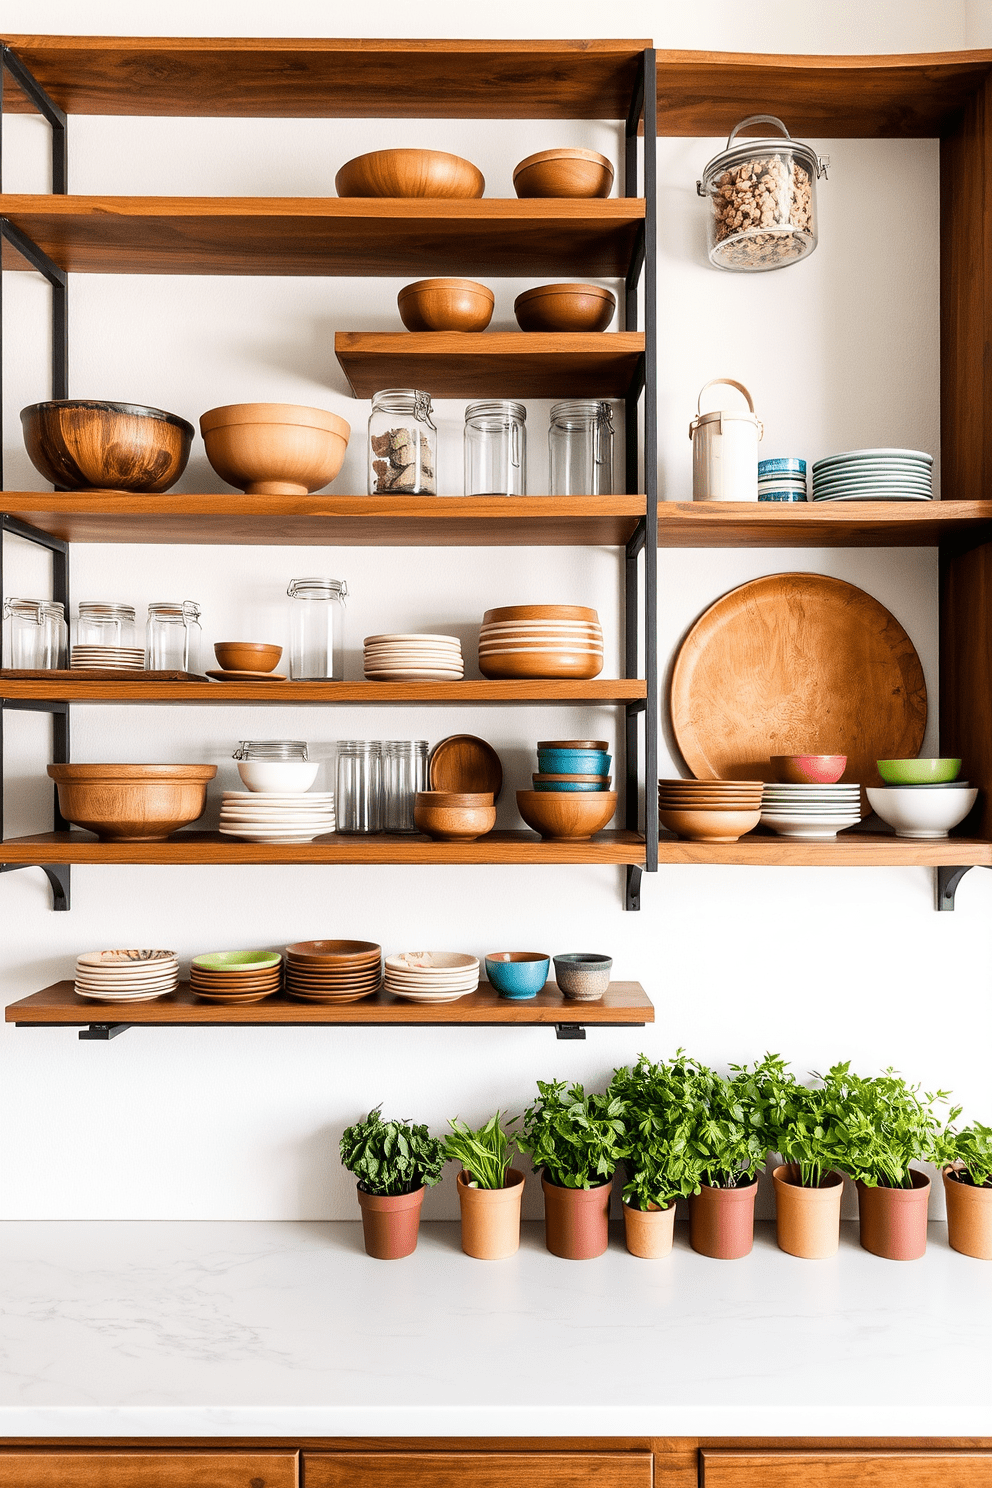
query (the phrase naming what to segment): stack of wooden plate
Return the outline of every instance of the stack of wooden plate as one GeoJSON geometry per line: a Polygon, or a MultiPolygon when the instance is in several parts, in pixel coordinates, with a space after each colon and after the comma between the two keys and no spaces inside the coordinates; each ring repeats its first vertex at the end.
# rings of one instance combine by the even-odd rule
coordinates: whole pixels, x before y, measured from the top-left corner
{"type": "Polygon", "coordinates": [[[484,677],[494,679],[546,679],[573,678],[587,680],[598,676],[604,665],[603,636],[596,609],[578,606],[556,605],[524,605],[493,609],[485,613],[479,640],[479,667],[484,677]]]}
{"type": "Polygon", "coordinates": [[[387,634],[367,637],[364,643],[364,674],[367,679],[380,681],[451,681],[463,679],[464,667],[460,642],[457,637],[431,634],[387,634]]]}
{"type": "Polygon", "coordinates": [[[227,1004],[249,1004],[258,1002],[278,992],[281,986],[282,972],[282,959],[278,952],[231,951],[198,955],[191,960],[190,987],[197,996],[210,1001],[227,1004]]]}
{"type": "Polygon", "coordinates": [[[480,965],[478,958],[467,954],[444,952],[407,952],[388,957],[385,963],[385,990],[405,1000],[426,1003],[444,1003],[454,1001],[477,989],[479,983],[480,965]]]}
{"type": "Polygon", "coordinates": [[[120,949],[80,954],[77,958],[74,984],[76,995],[86,999],[101,1002],[117,1002],[153,1000],[175,991],[178,980],[178,960],[175,952],[166,950],[120,949]]]}
{"type": "Polygon", "coordinates": [[[145,656],[144,648],[101,645],[76,645],[71,648],[70,669],[106,669],[118,671],[144,670],[145,656]]]}
{"type": "Polygon", "coordinates": [[[372,995],[378,990],[381,980],[381,947],[374,943],[357,940],[317,940],[292,944],[287,947],[286,990],[293,997],[308,1001],[324,1003],[352,1003],[372,995]]]}
{"type": "Polygon", "coordinates": [[[659,780],[659,817],[662,826],[686,839],[710,842],[734,842],[758,825],[761,815],[762,781],[686,780],[659,780]]]}

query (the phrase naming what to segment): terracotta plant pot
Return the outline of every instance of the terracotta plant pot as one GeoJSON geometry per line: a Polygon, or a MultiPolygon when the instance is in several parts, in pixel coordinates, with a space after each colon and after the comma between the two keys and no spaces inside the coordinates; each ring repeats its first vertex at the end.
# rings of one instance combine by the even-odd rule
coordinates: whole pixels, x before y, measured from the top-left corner
{"type": "Polygon", "coordinates": [[[757,1179],[737,1188],[716,1188],[703,1184],[699,1193],[689,1198],[690,1242],[694,1250],[711,1258],[725,1260],[743,1258],[751,1252],[753,1241],[754,1207],[757,1190],[757,1179]]]}
{"type": "Polygon", "coordinates": [[[647,1211],[631,1207],[625,1200],[622,1205],[624,1218],[627,1250],[633,1255],[645,1259],[657,1259],[669,1254],[673,1247],[674,1220],[676,1204],[672,1202],[664,1210],[653,1204],[647,1211]]]}
{"type": "Polygon", "coordinates": [[[948,1166],[942,1173],[947,1207],[948,1239],[950,1246],[960,1253],[983,1260],[992,1260],[992,1188],[960,1182],[954,1175],[957,1170],[948,1166]]]}
{"type": "Polygon", "coordinates": [[[830,1171],[819,1187],[803,1187],[799,1181],[799,1167],[793,1163],[774,1168],[773,1174],[776,1202],[777,1242],[782,1251],[801,1258],[820,1259],[834,1255],[839,1247],[839,1227],[843,1179],[840,1173],[830,1171]]]}
{"type": "Polygon", "coordinates": [[[425,1191],[423,1187],[411,1193],[397,1196],[379,1196],[366,1193],[358,1186],[357,1193],[362,1215],[365,1250],[370,1257],[383,1260],[397,1259],[410,1255],[416,1249],[421,1211],[425,1191]]]}
{"type": "Polygon", "coordinates": [[[521,1204],[525,1176],[519,1170],[509,1169],[506,1174],[506,1185],[501,1189],[472,1188],[469,1175],[462,1171],[457,1175],[457,1189],[461,1212],[461,1249],[468,1255],[481,1260],[502,1259],[514,1254],[519,1249],[521,1204]]]}
{"type": "Polygon", "coordinates": [[[927,1208],[931,1181],[923,1172],[911,1170],[912,1189],[891,1188],[882,1186],[869,1186],[857,1181],[861,1246],[875,1255],[892,1260],[911,1260],[920,1258],[925,1254],[927,1241],[927,1208]]]}
{"type": "Polygon", "coordinates": [[[542,1177],[545,1205],[546,1248],[553,1254],[568,1260],[583,1260],[598,1257],[607,1250],[609,1238],[609,1212],[612,1180],[589,1190],[562,1187],[542,1177]]]}

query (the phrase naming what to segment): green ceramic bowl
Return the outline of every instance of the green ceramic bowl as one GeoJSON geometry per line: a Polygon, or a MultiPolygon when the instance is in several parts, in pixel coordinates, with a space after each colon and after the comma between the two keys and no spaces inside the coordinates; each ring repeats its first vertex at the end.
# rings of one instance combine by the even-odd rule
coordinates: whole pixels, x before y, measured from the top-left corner
{"type": "Polygon", "coordinates": [[[281,954],[273,952],[242,950],[202,954],[192,958],[192,965],[205,969],[214,970],[252,969],[259,970],[277,966],[281,963],[281,954]]]}
{"type": "Polygon", "coordinates": [[[878,772],[885,783],[893,785],[918,785],[948,783],[956,780],[961,770],[962,760],[951,758],[914,758],[910,759],[877,760],[878,772]]]}

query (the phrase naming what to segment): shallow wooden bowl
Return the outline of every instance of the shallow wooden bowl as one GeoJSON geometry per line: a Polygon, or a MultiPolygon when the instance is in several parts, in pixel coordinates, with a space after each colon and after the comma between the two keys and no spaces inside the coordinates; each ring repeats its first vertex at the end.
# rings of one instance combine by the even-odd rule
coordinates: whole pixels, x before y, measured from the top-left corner
{"type": "Polygon", "coordinates": [[[608,290],[592,284],[561,283],[537,286],[516,297],[514,311],[519,327],[526,332],[601,332],[606,330],[613,318],[616,308],[615,296],[608,290]]]}
{"type": "Polygon", "coordinates": [[[282,655],[282,647],[260,643],[232,642],[234,643],[215,643],[214,650],[220,667],[226,670],[237,670],[263,672],[271,672],[277,666],[282,655]]]}
{"type": "Polygon", "coordinates": [[[60,809],[68,821],[96,833],[102,841],[164,841],[174,832],[198,819],[205,809],[207,782],[216,776],[216,765],[175,766],[159,765],[136,766],[49,764],[47,773],[57,784],[60,809]]]}
{"type": "Polygon", "coordinates": [[[485,177],[471,162],[452,154],[433,150],[400,148],[371,152],[350,160],[337,171],[335,186],[339,197],[363,197],[472,199],[481,198],[485,189],[485,177]]]}
{"type": "Polygon", "coordinates": [[[493,830],[496,822],[496,809],[493,804],[469,806],[453,805],[434,805],[420,804],[419,796],[414,808],[414,820],[418,829],[434,839],[449,841],[473,841],[493,830]]]}
{"type": "Polygon", "coordinates": [[[522,651],[503,654],[480,654],[478,660],[480,672],[487,679],[565,679],[591,680],[600,674],[604,664],[603,653],[594,651],[522,651]]]}
{"type": "Polygon", "coordinates": [[[717,809],[711,810],[684,808],[679,809],[660,808],[659,815],[661,825],[682,838],[691,840],[730,843],[738,841],[740,837],[758,825],[761,814],[759,809],[717,809]]]}
{"type": "Polygon", "coordinates": [[[351,430],[347,421],[328,411],[293,405],[260,403],[222,406],[201,415],[200,426],[210,464],[221,478],[247,494],[286,495],[305,495],[322,488],[335,478],[341,469],[351,430]]]}
{"type": "Polygon", "coordinates": [[[614,180],[614,169],[608,158],[594,151],[577,147],[547,149],[527,157],[516,166],[513,173],[513,184],[518,198],[548,197],[553,198],[606,198],[609,194],[614,180]]]}
{"type": "Polygon", "coordinates": [[[547,840],[586,840],[606,826],[615,814],[617,803],[617,793],[612,791],[581,793],[546,793],[522,790],[516,793],[518,809],[525,823],[547,840]]]}
{"type": "Polygon", "coordinates": [[[471,280],[454,278],[434,278],[412,283],[400,291],[397,300],[400,317],[405,327],[412,332],[480,332],[486,329],[491,321],[494,305],[494,293],[485,286],[471,280]]]}
{"type": "Polygon", "coordinates": [[[91,400],[52,400],[25,407],[20,414],[26,451],[41,475],[53,484],[74,490],[91,488],[150,493],[167,491],[185,471],[194,432],[193,426],[179,416],[147,406],[91,400]]]}

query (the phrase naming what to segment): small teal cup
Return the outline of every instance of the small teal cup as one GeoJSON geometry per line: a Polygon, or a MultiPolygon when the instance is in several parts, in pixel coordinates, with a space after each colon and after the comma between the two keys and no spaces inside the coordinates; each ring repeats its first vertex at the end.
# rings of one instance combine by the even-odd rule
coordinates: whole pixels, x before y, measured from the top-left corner
{"type": "Polygon", "coordinates": [[[487,979],[497,990],[501,997],[510,1000],[526,1000],[535,997],[547,982],[550,966],[550,956],[544,953],[526,952],[500,952],[487,955],[485,961],[487,979]]]}

